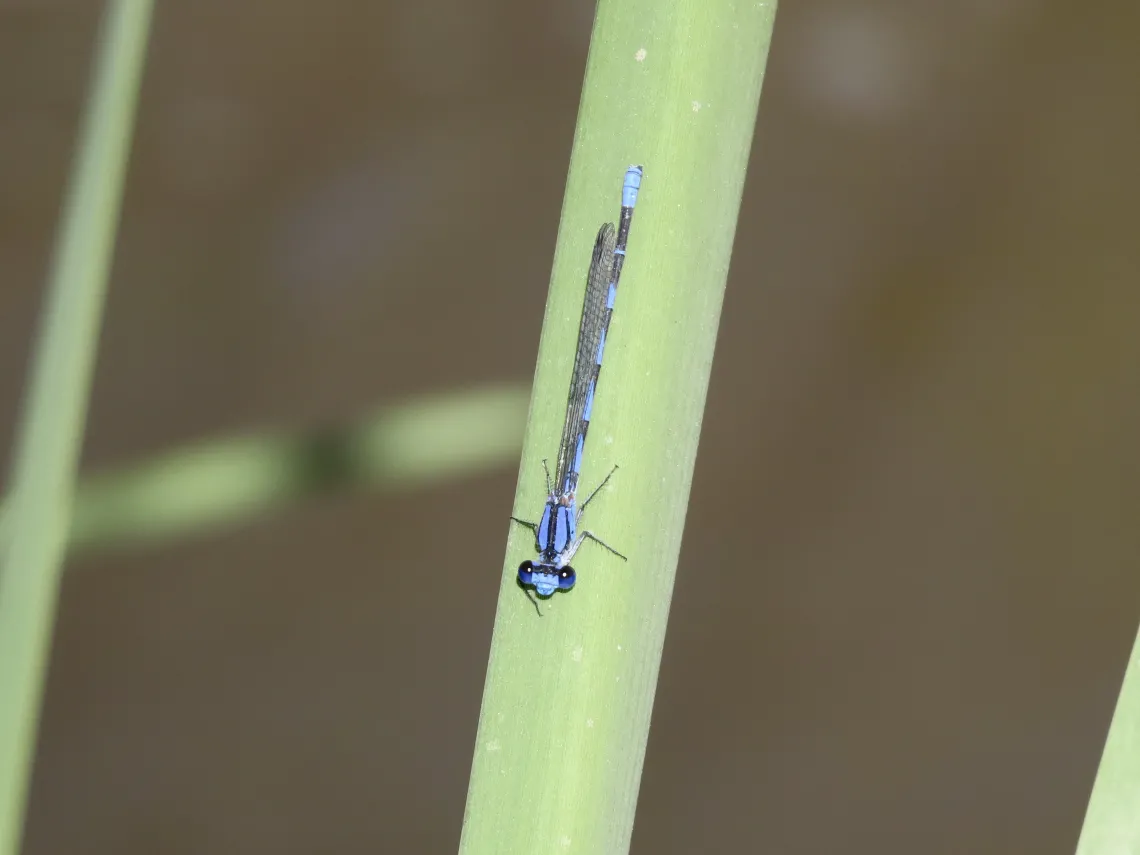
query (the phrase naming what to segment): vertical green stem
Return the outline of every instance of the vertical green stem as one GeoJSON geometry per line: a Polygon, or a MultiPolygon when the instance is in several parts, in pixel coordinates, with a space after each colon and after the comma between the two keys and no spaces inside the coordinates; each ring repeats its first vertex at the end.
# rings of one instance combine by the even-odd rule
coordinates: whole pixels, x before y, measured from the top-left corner
{"type": "MultiPolygon", "coordinates": [[[[552,455],[561,431],[585,278],[597,225],[617,216],[622,175],[629,164],[643,164],[644,177],[593,412],[581,481],[583,496],[617,463],[621,468],[591,506],[583,523],[630,558],[627,564],[588,542],[575,558],[577,586],[548,600],[540,619],[515,582],[515,567],[534,554],[534,536],[518,525],[510,533],[460,848],[467,855],[540,855],[544,853],[620,853],[628,850],[655,689],[728,267],[776,5],[762,0],[600,0],[595,23],[560,228],[514,514],[525,519],[537,519],[545,497],[541,460],[552,455]]],[[[712,584],[731,585],[731,578],[694,566],[712,584]]]]}
{"type": "Polygon", "coordinates": [[[1078,855],[1114,855],[1118,853],[1140,851],[1140,635],[1132,651],[1096,778],[1077,848],[1078,855]]]}
{"type": "Polygon", "coordinates": [[[92,84],[51,271],[44,310],[19,429],[10,486],[10,513],[5,520],[8,539],[0,571],[0,855],[15,855],[19,848],[44,678],[49,655],[62,560],[68,537],[72,499],[109,267],[113,249],[152,4],[151,0],[113,0],[104,12],[92,84]]]}

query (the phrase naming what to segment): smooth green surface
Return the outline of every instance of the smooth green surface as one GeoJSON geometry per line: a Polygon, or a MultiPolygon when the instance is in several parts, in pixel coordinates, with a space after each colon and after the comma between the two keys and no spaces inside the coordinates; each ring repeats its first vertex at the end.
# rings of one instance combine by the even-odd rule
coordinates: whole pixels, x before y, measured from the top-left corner
{"type": "Polygon", "coordinates": [[[9,537],[0,564],[0,855],[14,855],[19,847],[46,666],[49,656],[61,565],[67,542],[77,461],[81,445],[107,278],[117,225],[152,4],[147,0],[123,0],[108,4],[100,33],[93,81],[46,294],[46,301],[17,439],[10,493],[10,510],[3,527],[9,537]]]}
{"type": "Polygon", "coordinates": [[[1117,707],[1110,728],[1077,848],[1078,855],[1114,855],[1140,852],[1140,635],[1131,653],[1117,707]]]}
{"type": "Polygon", "coordinates": [[[534,556],[533,536],[520,526],[511,527],[460,848],[466,855],[542,855],[546,853],[619,853],[628,851],[655,689],[728,267],[776,4],[722,0],[605,0],[598,6],[564,206],[514,513],[536,520],[545,498],[541,459],[554,455],[561,428],[586,273],[596,229],[618,215],[622,177],[629,163],[643,164],[645,171],[595,405],[581,482],[585,493],[617,462],[621,468],[587,513],[583,524],[630,557],[627,564],[588,542],[575,559],[577,587],[545,602],[541,619],[514,581],[518,562],[534,556]]]}

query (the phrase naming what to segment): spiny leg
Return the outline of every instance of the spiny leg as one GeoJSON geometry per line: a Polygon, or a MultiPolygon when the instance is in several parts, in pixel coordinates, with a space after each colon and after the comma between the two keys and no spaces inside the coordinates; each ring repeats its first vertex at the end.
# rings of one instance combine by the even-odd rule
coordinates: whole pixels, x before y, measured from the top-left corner
{"type": "Polygon", "coordinates": [[[537,523],[536,523],[511,516],[510,519],[515,522],[529,529],[532,533],[535,539],[536,549],[541,550],[538,539],[537,523]]]}
{"type": "Polygon", "coordinates": [[[540,609],[539,604],[536,598],[533,594],[530,589],[523,586],[523,589],[527,596],[534,606],[539,617],[543,616],[540,609]]]}
{"type": "Polygon", "coordinates": [[[520,526],[526,526],[535,535],[535,539],[538,540],[538,523],[527,520],[521,520],[516,516],[512,516],[512,521],[520,523],[520,526]]]}
{"type": "Polygon", "coordinates": [[[551,478],[548,467],[548,461],[544,458],[542,462],[545,474],[546,486],[548,495],[553,495],[551,478]]]}
{"type": "Polygon", "coordinates": [[[579,539],[588,538],[597,543],[624,561],[628,561],[628,557],[621,553],[597,537],[590,531],[586,530],[581,533],[579,539]]]}
{"type": "Polygon", "coordinates": [[[590,531],[587,530],[580,533],[567,551],[560,557],[562,565],[568,564],[573,558],[585,539],[590,539],[597,543],[621,559],[628,561],[627,557],[599,538],[590,531]]]}
{"type": "Polygon", "coordinates": [[[578,512],[578,516],[580,517],[592,500],[598,493],[608,482],[614,473],[619,468],[618,465],[614,465],[614,466],[600,484],[595,488],[581,505],[578,512]]]}

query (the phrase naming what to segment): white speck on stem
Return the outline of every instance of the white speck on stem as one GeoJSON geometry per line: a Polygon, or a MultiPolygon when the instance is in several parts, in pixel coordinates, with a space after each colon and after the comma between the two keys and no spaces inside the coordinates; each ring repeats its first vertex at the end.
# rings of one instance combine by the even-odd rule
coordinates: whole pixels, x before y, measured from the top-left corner
{"type": "Polygon", "coordinates": [[[646,49],[640,48],[635,54],[635,60],[640,63],[646,59],[647,53],[646,49]]]}

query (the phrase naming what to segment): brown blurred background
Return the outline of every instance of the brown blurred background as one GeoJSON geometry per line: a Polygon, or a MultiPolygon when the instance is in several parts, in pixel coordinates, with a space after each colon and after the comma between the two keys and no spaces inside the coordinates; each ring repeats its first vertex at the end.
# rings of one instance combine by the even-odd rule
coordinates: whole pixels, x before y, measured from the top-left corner
{"type": "MultiPolygon", "coordinates": [[[[1134,4],[1009,0],[785,1],[779,12],[734,255],[634,835],[633,852],[1071,853],[1138,620],[1138,268],[1140,13],[1134,4]]],[[[342,423],[413,396],[531,380],[593,9],[591,2],[516,3],[186,0],[158,3],[83,463],[100,471],[205,438],[342,423]]],[[[454,852],[458,841],[516,465],[396,494],[357,490],[321,495],[264,518],[143,549],[90,551],[71,560],[62,599],[27,834],[27,853],[454,852]],[[427,571],[453,586],[424,587],[427,571]]],[[[93,0],[2,0],[0,25],[0,441],[9,448],[101,6],[93,0]]]]}

